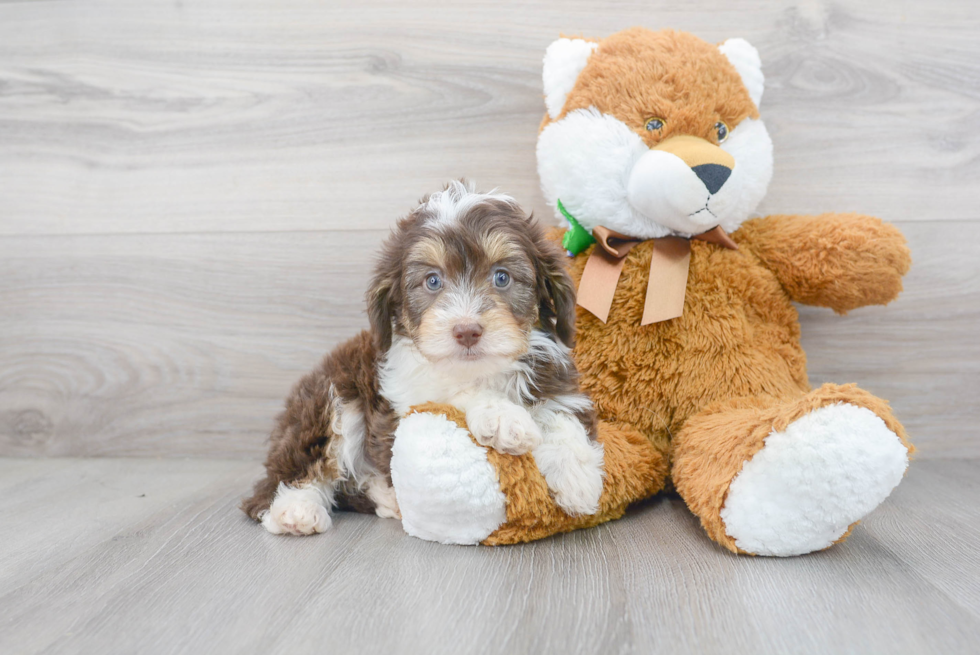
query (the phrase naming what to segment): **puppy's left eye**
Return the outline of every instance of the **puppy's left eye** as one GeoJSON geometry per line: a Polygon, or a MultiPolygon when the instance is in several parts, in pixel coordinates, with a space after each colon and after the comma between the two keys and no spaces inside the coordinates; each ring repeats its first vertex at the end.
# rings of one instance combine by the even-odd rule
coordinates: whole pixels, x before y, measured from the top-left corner
{"type": "Polygon", "coordinates": [[[432,273],[426,278],[425,282],[426,288],[430,291],[436,291],[440,289],[443,285],[441,278],[438,274],[432,273]]]}
{"type": "Polygon", "coordinates": [[[493,280],[494,286],[498,288],[505,288],[510,284],[511,278],[508,272],[503,270],[500,270],[494,273],[493,280]]]}

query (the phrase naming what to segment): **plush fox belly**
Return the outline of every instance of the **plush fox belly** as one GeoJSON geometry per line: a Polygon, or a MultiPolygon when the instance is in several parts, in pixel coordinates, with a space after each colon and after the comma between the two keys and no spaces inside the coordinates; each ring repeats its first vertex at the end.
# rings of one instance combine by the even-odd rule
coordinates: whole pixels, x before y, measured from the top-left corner
{"type": "MultiPolygon", "coordinates": [[[[853,385],[828,384],[811,391],[794,301],[826,306],[841,312],[868,304],[885,304],[896,296],[909,265],[908,251],[898,230],[870,216],[828,214],[820,216],[776,216],[748,221],[733,236],[737,251],[693,240],[682,316],[662,322],[641,326],[653,241],[638,244],[627,254],[606,323],[579,307],[575,360],[601,419],[634,426],[670,461],[662,484],[670,480],[714,540],[734,552],[783,556],[821,550],[846,537],[853,525],[884,500],[904,475],[912,448],[902,425],[893,417],[888,403],[853,385]]],[[[570,260],[571,277],[579,282],[593,248],[570,260]]]]}
{"type": "MultiPolygon", "coordinates": [[[[767,269],[737,232],[733,235],[740,249],[731,251],[710,243],[692,242],[689,274],[682,317],[645,326],[640,324],[653,242],[643,242],[628,254],[606,324],[581,307],[577,319],[580,331],[574,355],[583,375],[583,385],[590,391],[599,415],[608,420],[626,421],[645,433],[662,452],[669,453],[669,435],[676,434],[688,418],[718,399],[760,395],[783,397],[809,392],[797,313],[773,272],[767,269]]],[[[572,259],[571,274],[578,284],[592,248],[572,259]]]]}

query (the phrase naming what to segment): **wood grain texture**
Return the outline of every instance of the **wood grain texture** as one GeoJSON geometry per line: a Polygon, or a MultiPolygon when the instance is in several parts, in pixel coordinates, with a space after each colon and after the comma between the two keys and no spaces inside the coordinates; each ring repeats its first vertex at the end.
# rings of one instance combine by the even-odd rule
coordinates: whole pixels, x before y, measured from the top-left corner
{"type": "Polygon", "coordinates": [[[980,455],[974,427],[980,420],[980,347],[977,340],[980,217],[972,206],[979,180],[980,6],[967,0],[897,5],[884,2],[615,1],[517,2],[191,1],[0,2],[0,455],[260,457],[270,423],[290,385],[331,347],[365,325],[361,299],[374,250],[392,224],[421,195],[460,175],[512,192],[545,221],[553,219],[538,190],[533,149],[541,113],[540,66],[543,49],[558,33],[604,35],[634,24],[690,30],[712,41],[743,35],[760,49],[768,82],[762,108],[776,146],[776,174],[761,212],[865,211],[899,223],[909,236],[915,260],[904,296],[890,307],[859,310],[844,318],[804,307],[804,335],[813,381],[854,381],[891,400],[925,456],[980,455]]]}
{"type": "Polygon", "coordinates": [[[980,462],[941,460],[915,463],[902,486],[840,546],[808,556],[784,559],[737,557],[711,543],[679,499],[663,498],[632,509],[623,520],[523,546],[493,548],[440,546],[406,536],[396,521],[354,514],[338,514],[333,530],[310,539],[268,535],[234,508],[258,467],[243,462],[103,459],[0,460],[0,484],[6,501],[0,511],[6,535],[0,543],[0,651],[7,653],[65,652],[132,653],[234,652],[241,653],[370,652],[393,653],[725,653],[975,653],[980,646],[980,547],[980,462]]]}
{"type": "MultiPolygon", "coordinates": [[[[272,419],[291,385],[331,347],[366,326],[362,297],[374,251],[385,233],[372,231],[249,234],[68,236],[6,237],[0,244],[0,335],[0,452],[10,455],[93,456],[196,456],[261,458],[272,419]]],[[[980,346],[975,337],[980,315],[980,259],[973,254],[980,239],[980,223],[916,222],[903,225],[913,244],[915,262],[902,296],[890,306],[860,309],[842,318],[825,309],[803,308],[803,332],[813,381],[855,382],[891,401],[925,457],[980,454],[974,426],[980,422],[980,408],[975,400],[980,384],[980,346]]]]}
{"type": "Polygon", "coordinates": [[[980,95],[980,9],[970,0],[934,3],[828,2],[616,1],[597,6],[593,0],[531,3],[517,1],[437,2],[295,0],[286,2],[196,0],[187,2],[93,0],[0,4],[0,179],[4,189],[0,234],[315,230],[343,226],[380,229],[421,194],[461,175],[505,189],[546,217],[551,215],[538,190],[534,159],[535,131],[543,113],[539,71],[544,48],[561,32],[601,36],[635,24],[691,30],[712,42],[743,35],[760,49],[768,82],[762,108],[776,144],[777,168],[764,213],[858,210],[897,221],[977,218],[972,202],[980,166],[980,140],[975,129],[980,95]]]}

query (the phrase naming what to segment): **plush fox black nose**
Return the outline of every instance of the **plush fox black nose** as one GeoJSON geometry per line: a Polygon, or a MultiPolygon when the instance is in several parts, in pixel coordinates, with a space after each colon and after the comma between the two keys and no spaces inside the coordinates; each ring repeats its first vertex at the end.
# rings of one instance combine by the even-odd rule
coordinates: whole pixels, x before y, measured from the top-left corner
{"type": "Polygon", "coordinates": [[[474,346],[480,339],[483,333],[483,327],[477,324],[461,324],[455,326],[453,330],[454,337],[459,344],[467,348],[474,346]]]}
{"type": "Polygon", "coordinates": [[[732,173],[732,169],[719,164],[703,164],[692,167],[692,169],[699,179],[703,182],[710,194],[715,194],[724,184],[732,173]]]}

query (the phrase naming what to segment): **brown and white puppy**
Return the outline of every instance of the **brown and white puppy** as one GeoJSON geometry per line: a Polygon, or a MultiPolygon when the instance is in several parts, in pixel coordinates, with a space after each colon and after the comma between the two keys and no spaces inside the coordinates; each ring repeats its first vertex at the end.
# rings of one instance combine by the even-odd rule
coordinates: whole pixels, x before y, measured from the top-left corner
{"type": "Polygon", "coordinates": [[[444,191],[432,194],[398,225],[384,245],[367,297],[371,328],[336,349],[295,386],[278,421],[266,463],[267,474],[241,508],[273,533],[313,534],[331,526],[330,509],[337,506],[394,518],[400,516],[390,478],[391,447],[398,421],[413,405],[430,401],[455,405],[465,412],[470,431],[481,444],[512,454],[532,453],[558,504],[569,514],[594,514],[602,491],[603,451],[596,439],[595,415],[590,399],[579,390],[577,372],[570,355],[574,332],[574,286],[564,268],[564,256],[508,195],[477,193],[461,182],[451,182],[444,191]]]}

